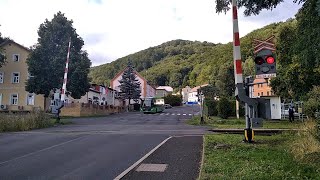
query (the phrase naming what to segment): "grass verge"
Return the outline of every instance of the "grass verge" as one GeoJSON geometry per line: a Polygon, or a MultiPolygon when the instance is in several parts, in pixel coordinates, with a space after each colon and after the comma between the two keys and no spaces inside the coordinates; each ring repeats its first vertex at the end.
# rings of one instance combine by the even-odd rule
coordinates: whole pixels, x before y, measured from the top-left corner
{"type": "MultiPolygon", "coordinates": [[[[205,123],[206,124],[200,124],[200,117],[198,116],[194,116],[193,118],[187,121],[187,124],[192,125],[200,125],[209,126],[213,128],[226,129],[244,129],[245,127],[245,120],[244,118],[238,119],[234,118],[224,119],[215,116],[206,118],[205,123]]],[[[269,129],[294,129],[299,128],[300,125],[304,123],[296,121],[292,123],[288,122],[290,121],[283,120],[279,121],[270,120],[266,120],[262,122],[264,123],[262,128],[269,129]]]]}
{"type": "MultiPolygon", "coordinates": [[[[285,134],[269,136],[256,136],[256,143],[252,144],[242,143],[243,135],[230,135],[222,134],[220,135],[205,135],[205,155],[203,167],[200,179],[279,179],[319,179],[320,167],[320,161],[307,161],[295,158],[291,151],[290,146],[293,136],[297,136],[292,134],[285,134]]],[[[320,159],[320,153],[313,153],[308,155],[310,159],[320,159]]]]}
{"type": "MultiPolygon", "coordinates": [[[[33,112],[35,113],[21,114],[1,114],[0,119],[0,132],[24,131],[35,129],[44,128],[46,128],[52,126],[55,124],[55,119],[52,118],[47,114],[43,112],[33,112]]],[[[72,123],[69,120],[65,119],[61,120],[60,124],[68,124],[72,123]]]]}

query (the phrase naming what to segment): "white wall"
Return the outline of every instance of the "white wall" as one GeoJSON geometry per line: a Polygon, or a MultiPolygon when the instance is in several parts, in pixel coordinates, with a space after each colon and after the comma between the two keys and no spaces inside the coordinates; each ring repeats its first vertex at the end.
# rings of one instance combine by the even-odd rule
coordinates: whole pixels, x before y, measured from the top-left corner
{"type": "Polygon", "coordinates": [[[197,92],[190,92],[188,98],[188,102],[198,102],[198,97],[196,96],[197,94],[197,92]]]}
{"type": "MultiPolygon", "coordinates": [[[[280,97],[270,97],[270,103],[271,115],[271,119],[281,119],[281,102],[280,97]]],[[[269,100],[269,97],[268,98],[269,100]]]]}

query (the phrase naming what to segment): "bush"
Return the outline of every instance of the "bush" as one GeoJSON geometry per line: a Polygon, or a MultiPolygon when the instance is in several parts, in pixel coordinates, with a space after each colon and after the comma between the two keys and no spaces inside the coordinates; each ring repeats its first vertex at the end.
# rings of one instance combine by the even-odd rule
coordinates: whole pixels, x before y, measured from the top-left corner
{"type": "Polygon", "coordinates": [[[307,116],[311,118],[315,118],[315,114],[320,108],[320,102],[318,100],[314,99],[310,99],[304,103],[304,111],[307,116]]]}
{"type": "Polygon", "coordinates": [[[218,115],[217,106],[217,101],[210,99],[205,99],[204,103],[207,108],[208,117],[209,116],[216,116],[218,115]]]}
{"type": "MultiPolygon", "coordinates": [[[[291,151],[295,158],[302,160],[303,159],[309,155],[315,153],[320,153],[319,131],[319,127],[316,121],[312,120],[307,120],[300,128],[300,130],[295,137],[295,138],[291,146],[291,151]]],[[[312,159],[308,159],[311,160],[312,162],[312,159]]]]}
{"type": "Polygon", "coordinates": [[[307,96],[308,100],[304,103],[304,110],[306,115],[312,118],[316,117],[315,116],[315,113],[320,110],[320,100],[319,102],[320,96],[320,86],[314,86],[312,90],[308,92],[307,96]]]}
{"type": "Polygon", "coordinates": [[[180,106],[182,102],[182,97],[180,96],[170,95],[168,95],[164,97],[164,101],[166,104],[170,104],[172,106],[180,106]]]}
{"type": "Polygon", "coordinates": [[[50,117],[43,112],[33,112],[35,113],[23,114],[9,114],[1,115],[0,120],[0,132],[13,131],[24,131],[34,129],[49,127],[51,125],[50,118],[50,117]]]}
{"type": "Polygon", "coordinates": [[[217,108],[218,114],[218,116],[224,119],[227,119],[232,113],[232,109],[231,104],[227,98],[226,97],[222,97],[218,102],[217,108]]]}

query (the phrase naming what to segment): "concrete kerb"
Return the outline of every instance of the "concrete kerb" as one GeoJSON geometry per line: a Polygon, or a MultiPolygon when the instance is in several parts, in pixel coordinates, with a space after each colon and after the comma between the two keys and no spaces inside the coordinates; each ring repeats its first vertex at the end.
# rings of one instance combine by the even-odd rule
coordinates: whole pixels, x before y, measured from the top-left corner
{"type": "MultiPolygon", "coordinates": [[[[256,133],[254,134],[274,134],[286,132],[292,132],[300,130],[298,129],[254,129],[252,130],[256,133]]],[[[208,131],[219,133],[223,133],[236,134],[242,134],[244,133],[244,129],[212,129],[208,131]]]]}

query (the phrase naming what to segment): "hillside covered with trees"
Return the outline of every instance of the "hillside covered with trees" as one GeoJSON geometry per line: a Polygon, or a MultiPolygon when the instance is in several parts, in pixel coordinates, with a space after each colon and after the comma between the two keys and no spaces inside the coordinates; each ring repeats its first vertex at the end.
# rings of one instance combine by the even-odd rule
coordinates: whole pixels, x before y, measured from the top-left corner
{"type": "MultiPolygon", "coordinates": [[[[169,85],[175,88],[182,88],[187,85],[191,86],[195,86],[206,83],[215,84],[223,92],[227,95],[232,95],[234,88],[232,46],[232,42],[225,44],[215,44],[207,42],[180,40],[174,40],[162,44],[158,46],[152,47],[119,59],[110,63],[91,68],[90,75],[93,83],[104,84],[108,85],[110,80],[120,71],[125,68],[129,59],[131,60],[136,70],[140,73],[153,85],[169,85]]],[[[241,48],[243,60],[244,75],[251,75],[254,73],[252,55],[253,57],[253,47],[252,42],[254,38],[260,39],[264,39],[272,35],[278,36],[281,27],[295,20],[288,20],[288,22],[271,24],[260,29],[256,30],[241,38],[241,48]]]]}
{"type": "MultiPolygon", "coordinates": [[[[93,83],[107,84],[114,75],[125,67],[129,58],[137,70],[153,85],[169,85],[176,89],[184,88],[186,85],[193,86],[208,83],[216,87],[220,96],[232,96],[234,92],[233,57],[232,42],[225,44],[216,44],[205,42],[178,40],[174,40],[162,44],[158,46],[146,49],[119,59],[114,62],[91,68],[90,76],[93,83]]],[[[271,85],[275,93],[285,99],[304,100],[309,99],[308,91],[312,94],[311,90],[315,91],[320,84],[320,42],[320,0],[303,1],[303,5],[296,15],[294,19],[290,19],[285,22],[274,23],[253,31],[241,38],[241,50],[243,65],[243,76],[254,75],[253,48],[253,39],[259,39],[263,40],[273,35],[275,36],[277,69],[277,77],[271,80],[271,85]]],[[[221,10],[228,5],[222,4],[221,10]]],[[[251,13],[256,14],[255,10],[250,13],[251,13]]]]}

